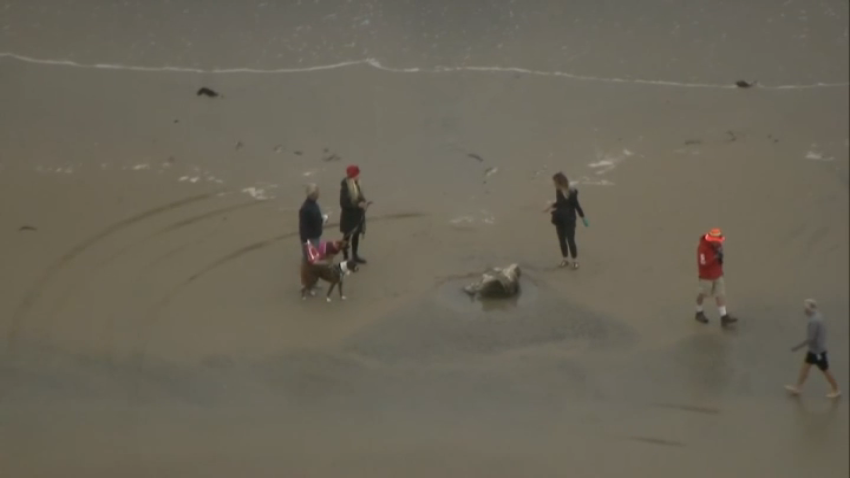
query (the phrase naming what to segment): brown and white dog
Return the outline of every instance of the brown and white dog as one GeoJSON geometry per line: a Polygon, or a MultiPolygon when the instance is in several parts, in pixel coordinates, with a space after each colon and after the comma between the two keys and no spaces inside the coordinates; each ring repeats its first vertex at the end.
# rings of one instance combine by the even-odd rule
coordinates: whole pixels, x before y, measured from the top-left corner
{"type": "Polygon", "coordinates": [[[312,264],[306,263],[302,268],[302,285],[301,294],[302,300],[306,299],[308,295],[320,279],[331,284],[326,295],[326,301],[331,303],[331,295],[335,287],[339,289],[339,295],[341,300],[346,300],[343,289],[344,278],[353,272],[357,272],[358,268],[356,261],[352,260],[346,260],[336,264],[312,264]],[[304,272],[306,269],[306,276],[304,272]]]}
{"type": "Polygon", "coordinates": [[[314,295],[314,288],[320,279],[330,283],[331,287],[327,294],[326,300],[330,303],[330,295],[334,287],[338,285],[340,290],[340,295],[343,300],[345,299],[342,288],[342,281],[344,276],[357,271],[357,265],[352,261],[345,261],[339,264],[334,264],[333,260],[336,255],[347,247],[349,241],[345,238],[342,240],[328,243],[324,250],[325,256],[315,263],[311,263],[305,260],[302,261],[300,272],[302,287],[301,292],[302,300],[306,299],[307,295],[314,295]]]}

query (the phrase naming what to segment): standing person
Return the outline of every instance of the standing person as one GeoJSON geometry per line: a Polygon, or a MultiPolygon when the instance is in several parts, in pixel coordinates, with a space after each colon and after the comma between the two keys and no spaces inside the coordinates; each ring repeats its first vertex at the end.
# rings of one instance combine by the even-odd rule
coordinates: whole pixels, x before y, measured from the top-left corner
{"type": "MultiPolygon", "coordinates": [[[[341,181],[340,202],[341,211],[340,230],[343,234],[345,239],[350,243],[353,260],[360,264],[366,264],[366,260],[359,254],[359,245],[360,237],[365,234],[365,216],[367,208],[371,205],[371,201],[367,201],[363,193],[359,182],[360,170],[357,165],[349,165],[346,170],[346,178],[341,181]]],[[[349,250],[347,246],[343,251],[344,257],[347,261],[349,257],[349,250]]]]}
{"type": "Polygon", "coordinates": [[[720,229],[714,228],[700,238],[697,250],[699,285],[699,290],[696,302],[696,312],[695,319],[702,323],[708,323],[708,319],[704,313],[703,302],[706,297],[714,297],[721,317],[721,326],[727,326],[739,320],[729,315],[726,308],[725,285],[723,266],[724,257],[723,252],[724,235],[720,229]]]}
{"type": "Polygon", "coordinates": [[[572,258],[572,269],[578,269],[579,265],[577,261],[577,248],[575,240],[575,235],[577,216],[581,218],[585,227],[590,225],[579,202],[577,189],[570,186],[569,180],[561,171],[552,176],[556,191],[556,200],[544,212],[551,212],[551,222],[555,226],[562,257],[560,267],[570,267],[570,258],[572,258]]]}
{"type": "Polygon", "coordinates": [[[826,395],[831,399],[838,398],[841,394],[836,381],[829,370],[826,346],[826,328],[821,314],[818,309],[816,302],[812,299],[806,299],[804,303],[804,315],[807,319],[807,335],[805,340],[792,348],[792,353],[804,347],[808,348],[796,385],[787,385],[786,389],[793,394],[799,394],[806,380],[811,366],[815,365],[822,373],[831,387],[831,392],[826,395]]]}
{"type": "Polygon", "coordinates": [[[319,197],[319,187],[315,184],[308,184],[306,191],[307,195],[299,211],[299,233],[302,256],[305,261],[307,260],[307,242],[317,247],[320,243],[323,232],[323,228],[326,217],[322,213],[317,201],[319,197]]]}

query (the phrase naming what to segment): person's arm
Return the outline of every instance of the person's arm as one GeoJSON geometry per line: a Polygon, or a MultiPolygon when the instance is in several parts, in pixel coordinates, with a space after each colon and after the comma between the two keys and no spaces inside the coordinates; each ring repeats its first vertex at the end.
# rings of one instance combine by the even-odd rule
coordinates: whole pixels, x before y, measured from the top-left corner
{"type": "Polygon", "coordinates": [[[551,212],[557,210],[562,210],[566,208],[569,204],[568,199],[564,195],[561,190],[557,189],[556,192],[556,200],[549,205],[543,212],[551,212]]]}
{"type": "Polygon", "coordinates": [[[585,216],[584,212],[580,204],[578,197],[578,190],[573,190],[573,194],[574,205],[577,213],[579,217],[584,218],[585,216]]]}
{"type": "Polygon", "coordinates": [[[578,190],[573,190],[573,199],[575,208],[579,218],[580,216],[585,227],[589,227],[589,222],[585,215],[585,214],[580,204],[578,197],[578,190]]]}
{"type": "Polygon", "coordinates": [[[307,240],[308,228],[308,224],[307,215],[304,207],[299,209],[299,234],[300,240],[302,244],[307,240]]]}
{"type": "Polygon", "coordinates": [[[792,348],[792,351],[796,351],[806,346],[814,346],[817,342],[818,333],[820,332],[820,328],[818,323],[814,322],[810,322],[807,326],[807,335],[806,339],[797,345],[792,348]]]}
{"type": "Polygon", "coordinates": [[[314,237],[319,237],[322,235],[324,224],[324,219],[320,209],[317,204],[315,207],[311,208],[310,215],[310,220],[314,237]]]}

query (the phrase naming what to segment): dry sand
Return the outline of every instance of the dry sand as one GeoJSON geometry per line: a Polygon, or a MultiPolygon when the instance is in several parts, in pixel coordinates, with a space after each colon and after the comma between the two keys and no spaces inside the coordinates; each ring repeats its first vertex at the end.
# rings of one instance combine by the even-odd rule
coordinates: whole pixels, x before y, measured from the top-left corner
{"type": "Polygon", "coordinates": [[[848,51],[846,2],[683,5],[647,0],[617,11],[586,0],[568,8],[557,2],[446,3],[420,7],[394,2],[246,2],[243,6],[90,2],[48,1],[0,6],[0,53],[0,99],[0,424],[1,477],[581,477],[848,476],[848,401],[828,402],[822,377],[813,374],[802,399],[787,398],[781,386],[794,379],[801,357],[788,350],[804,333],[801,299],[816,296],[828,317],[830,354],[835,374],[848,391],[848,51]],[[299,301],[296,210],[309,180],[322,187],[321,205],[336,220],[338,183],[348,163],[361,165],[364,189],[375,203],[362,249],[370,263],[347,282],[348,302],[299,301]],[[711,226],[726,231],[730,311],[743,319],[735,330],[722,331],[715,320],[703,327],[693,321],[696,237],[711,226]],[[578,232],[582,269],[559,271],[555,233],[541,209],[552,193],[549,177],[560,169],[576,180],[592,226],[578,232]],[[509,262],[520,262],[528,282],[520,301],[495,308],[464,302],[462,276],[509,262]],[[313,71],[268,71],[366,59],[378,61],[313,71]],[[739,79],[760,79],[764,86],[743,91],[729,86],[739,79]],[[198,86],[211,86],[225,95],[212,100],[193,95],[198,86]],[[501,67],[436,71],[439,65],[501,67]],[[160,70],[167,64],[205,72],[160,70]],[[214,73],[215,68],[247,68],[251,71],[214,73]]]}

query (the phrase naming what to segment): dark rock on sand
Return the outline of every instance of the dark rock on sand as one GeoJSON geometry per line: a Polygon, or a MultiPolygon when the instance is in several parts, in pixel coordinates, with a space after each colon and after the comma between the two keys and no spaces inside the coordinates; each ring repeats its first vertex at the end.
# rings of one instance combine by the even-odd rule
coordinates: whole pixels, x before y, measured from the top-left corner
{"type": "Polygon", "coordinates": [[[507,267],[494,269],[491,271],[485,272],[479,280],[464,287],[464,291],[471,296],[476,296],[484,298],[505,298],[514,296],[519,293],[520,288],[519,284],[519,280],[521,276],[521,270],[517,264],[512,264],[507,267]]]}

